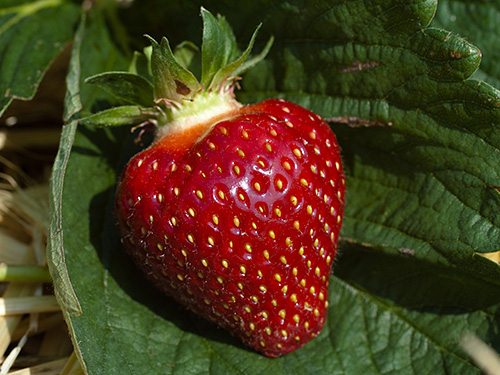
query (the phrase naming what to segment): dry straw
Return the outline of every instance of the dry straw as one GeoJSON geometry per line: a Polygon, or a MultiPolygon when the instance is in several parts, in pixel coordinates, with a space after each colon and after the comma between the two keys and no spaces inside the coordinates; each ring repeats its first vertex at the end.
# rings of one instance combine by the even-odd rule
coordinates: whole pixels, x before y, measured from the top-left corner
{"type": "Polygon", "coordinates": [[[48,208],[48,187],[44,185],[33,185],[29,178],[22,173],[17,166],[0,156],[0,162],[5,170],[16,171],[18,176],[22,177],[27,188],[21,188],[16,180],[9,174],[0,173],[0,359],[0,375],[8,374],[17,375],[79,375],[84,374],[74,353],[60,309],[50,287],[50,278],[46,265],[46,245],[49,213],[48,208]]]}

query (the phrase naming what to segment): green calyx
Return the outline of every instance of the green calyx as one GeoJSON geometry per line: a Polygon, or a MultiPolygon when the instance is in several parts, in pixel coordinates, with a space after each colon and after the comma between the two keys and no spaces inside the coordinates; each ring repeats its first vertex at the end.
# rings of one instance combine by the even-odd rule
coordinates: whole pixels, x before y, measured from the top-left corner
{"type": "Polygon", "coordinates": [[[203,21],[203,35],[200,62],[198,48],[190,42],[183,42],[173,50],[165,36],[159,43],[147,35],[152,45],[143,52],[135,54],[128,72],[106,72],[88,78],[85,82],[97,85],[115,96],[124,105],[106,110],[81,119],[84,124],[91,124],[99,126],[110,126],[143,123],[152,123],[159,127],[174,124],[200,110],[209,114],[213,112],[210,108],[214,106],[223,112],[228,102],[231,107],[235,103],[233,91],[240,74],[264,59],[271,47],[273,38],[268,41],[261,53],[248,59],[260,26],[255,30],[247,47],[243,53],[239,51],[235,36],[226,20],[222,16],[215,17],[203,7],[201,13],[203,21]],[[200,71],[201,75],[199,79],[189,70],[200,71]]]}

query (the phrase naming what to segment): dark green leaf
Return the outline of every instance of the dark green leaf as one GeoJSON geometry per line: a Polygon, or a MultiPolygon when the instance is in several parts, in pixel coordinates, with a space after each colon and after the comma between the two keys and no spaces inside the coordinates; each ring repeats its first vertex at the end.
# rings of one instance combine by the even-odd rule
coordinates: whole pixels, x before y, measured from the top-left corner
{"type": "Polygon", "coordinates": [[[124,72],[106,72],[90,77],[85,80],[85,83],[94,84],[102,88],[125,103],[134,104],[145,107],[150,107],[154,104],[153,89],[153,85],[144,78],[136,74],[124,72]]]}
{"type": "Polygon", "coordinates": [[[80,7],[72,2],[63,0],[9,1],[0,1],[0,115],[4,112],[13,99],[27,100],[33,98],[40,82],[51,61],[57,56],[71,39],[80,15],[80,7]]]}
{"type": "Polygon", "coordinates": [[[154,39],[150,38],[153,48],[151,63],[151,67],[153,76],[154,90],[154,94],[155,98],[160,99],[164,98],[170,100],[181,102],[183,98],[192,96],[200,90],[200,85],[194,75],[180,65],[175,58],[168,42],[167,38],[162,38],[160,46],[154,39]]]}
{"type": "Polygon", "coordinates": [[[152,116],[145,111],[146,109],[136,106],[117,106],[80,119],[81,124],[102,127],[109,127],[138,124],[146,121],[152,116]]]}

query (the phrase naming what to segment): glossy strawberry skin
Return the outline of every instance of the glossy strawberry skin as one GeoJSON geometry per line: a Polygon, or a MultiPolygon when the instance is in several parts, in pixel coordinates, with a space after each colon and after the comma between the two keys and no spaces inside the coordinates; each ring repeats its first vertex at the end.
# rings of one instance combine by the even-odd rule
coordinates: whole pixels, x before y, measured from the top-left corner
{"type": "Polygon", "coordinates": [[[281,356],[303,346],[321,331],[327,315],[329,277],[341,225],[344,203],[345,183],[338,146],[334,134],[322,119],[304,108],[283,100],[268,100],[255,105],[243,107],[227,119],[217,123],[188,149],[167,148],[160,140],[131,159],[122,175],[117,192],[115,213],[124,246],[139,267],[159,288],[189,309],[228,330],[254,349],[270,357],[281,356]]]}

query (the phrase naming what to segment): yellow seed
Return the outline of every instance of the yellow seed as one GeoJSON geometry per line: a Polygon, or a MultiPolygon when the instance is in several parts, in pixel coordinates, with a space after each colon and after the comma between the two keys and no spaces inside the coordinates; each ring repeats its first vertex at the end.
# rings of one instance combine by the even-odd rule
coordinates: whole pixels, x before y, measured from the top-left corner
{"type": "Polygon", "coordinates": [[[255,324],[251,322],[250,324],[249,322],[249,327],[252,331],[255,330],[255,324]]]}
{"type": "Polygon", "coordinates": [[[262,168],[265,168],[266,166],[265,162],[263,160],[259,160],[258,163],[262,168]]]}
{"type": "Polygon", "coordinates": [[[314,314],[315,316],[319,316],[319,314],[320,314],[318,309],[314,309],[314,314]]]}
{"type": "Polygon", "coordinates": [[[297,314],[296,314],[293,316],[293,320],[297,323],[299,323],[300,320],[300,316],[297,314]]]}
{"type": "Polygon", "coordinates": [[[178,196],[180,192],[179,189],[180,188],[175,187],[174,189],[174,193],[177,197],[178,196]]]}
{"type": "Polygon", "coordinates": [[[288,334],[286,330],[281,330],[280,332],[283,337],[287,337],[288,334]]]}
{"type": "Polygon", "coordinates": [[[279,311],[279,315],[283,320],[286,316],[286,311],[283,309],[279,311]]]}
{"type": "Polygon", "coordinates": [[[201,262],[204,267],[208,267],[208,263],[206,259],[202,259],[201,262]]]}
{"type": "Polygon", "coordinates": [[[258,270],[257,273],[260,278],[264,277],[263,276],[263,274],[261,270],[258,270]]]}
{"type": "Polygon", "coordinates": [[[276,185],[279,190],[282,190],[284,185],[283,184],[282,180],[278,179],[276,182],[276,185]]]}
{"type": "Polygon", "coordinates": [[[230,306],[228,304],[224,303],[223,302],[223,307],[226,309],[230,309],[230,306]]]}
{"type": "Polygon", "coordinates": [[[295,303],[297,302],[297,296],[296,294],[292,294],[290,297],[290,300],[295,303]]]}
{"type": "Polygon", "coordinates": [[[289,120],[285,121],[285,123],[288,127],[293,128],[293,124],[289,121],[287,121],[289,120]]]}
{"type": "Polygon", "coordinates": [[[249,134],[248,133],[246,130],[242,130],[242,135],[244,139],[248,139],[249,138],[249,134]]]}
{"type": "Polygon", "coordinates": [[[240,167],[236,165],[233,167],[233,169],[235,173],[235,174],[239,176],[241,172],[240,167]]]}
{"type": "Polygon", "coordinates": [[[198,272],[197,275],[200,279],[203,279],[204,277],[204,275],[200,272],[198,272]]]}
{"type": "Polygon", "coordinates": [[[275,239],[275,232],[272,230],[269,231],[269,236],[273,239],[275,239]]]}
{"type": "Polygon", "coordinates": [[[267,289],[264,285],[260,285],[262,286],[259,286],[259,290],[263,291],[261,292],[266,292],[267,290],[267,289]]]}
{"type": "Polygon", "coordinates": [[[295,221],[293,224],[293,225],[296,230],[300,230],[300,225],[299,221],[295,221]]]}
{"type": "Polygon", "coordinates": [[[241,193],[239,193],[238,196],[241,201],[244,201],[245,200],[245,196],[241,193]]]}
{"type": "Polygon", "coordinates": [[[291,198],[291,202],[293,206],[296,206],[298,204],[298,200],[297,197],[293,196],[291,198]]]}
{"type": "Polygon", "coordinates": [[[209,142],[209,148],[213,150],[217,148],[216,147],[214,143],[213,142],[209,142]]]}
{"type": "Polygon", "coordinates": [[[321,291],[318,295],[318,297],[320,300],[324,300],[324,293],[322,292],[321,291]]]}
{"type": "Polygon", "coordinates": [[[262,347],[266,347],[266,345],[264,341],[262,340],[261,339],[260,344],[262,347]]]}
{"type": "Polygon", "coordinates": [[[221,284],[223,284],[224,280],[219,276],[217,277],[217,281],[221,284]]]}
{"type": "Polygon", "coordinates": [[[291,170],[291,165],[288,161],[284,161],[283,164],[284,168],[289,171],[291,170]]]}
{"type": "Polygon", "coordinates": [[[287,237],[285,241],[285,242],[287,246],[291,246],[293,242],[292,243],[292,239],[289,237],[287,237]]]}
{"type": "Polygon", "coordinates": [[[340,166],[339,162],[335,162],[335,167],[338,172],[340,170],[340,166]]]}
{"type": "Polygon", "coordinates": [[[225,260],[222,260],[222,265],[226,268],[228,268],[229,265],[227,260],[223,259],[225,260]]]}
{"type": "Polygon", "coordinates": [[[293,275],[296,276],[297,276],[298,272],[298,270],[295,266],[292,270],[293,275]]]}
{"type": "Polygon", "coordinates": [[[192,243],[194,243],[194,237],[190,234],[188,234],[187,237],[188,241],[192,243]]]}
{"type": "Polygon", "coordinates": [[[251,224],[254,229],[257,229],[257,226],[255,222],[251,222],[253,223],[251,224]]]}
{"type": "Polygon", "coordinates": [[[250,307],[246,306],[245,306],[244,310],[248,313],[251,313],[251,311],[250,307]]]}
{"type": "Polygon", "coordinates": [[[281,217],[281,210],[279,208],[275,208],[275,211],[274,209],[276,216],[281,217]]]}
{"type": "Polygon", "coordinates": [[[239,156],[243,158],[245,157],[245,153],[242,151],[244,150],[238,149],[238,151],[237,151],[239,156]]]}
{"type": "Polygon", "coordinates": [[[255,182],[254,185],[255,190],[258,192],[262,191],[261,190],[261,186],[259,182],[255,182]]]}
{"type": "Polygon", "coordinates": [[[271,129],[270,132],[271,135],[275,137],[276,136],[278,135],[277,131],[275,129],[271,129]]]}
{"type": "Polygon", "coordinates": [[[303,186],[307,187],[308,185],[308,181],[306,179],[302,178],[301,180],[300,178],[300,182],[303,186]]]}
{"type": "Polygon", "coordinates": [[[276,281],[281,282],[281,276],[279,274],[275,274],[274,277],[276,281]]]}
{"type": "Polygon", "coordinates": [[[281,262],[286,265],[287,263],[286,257],[285,256],[281,256],[280,259],[281,262]]]}
{"type": "Polygon", "coordinates": [[[306,280],[304,279],[303,278],[300,282],[300,283],[304,288],[306,285],[306,280]]]}
{"type": "Polygon", "coordinates": [[[158,194],[157,198],[160,203],[162,203],[164,199],[164,197],[161,193],[159,194],[158,194]]]}
{"type": "Polygon", "coordinates": [[[293,151],[294,155],[299,158],[303,157],[302,156],[302,153],[300,149],[296,148],[293,151]]]}
{"type": "Polygon", "coordinates": [[[181,281],[185,280],[184,279],[184,278],[181,274],[177,274],[177,278],[181,281]]]}
{"type": "Polygon", "coordinates": [[[328,265],[331,261],[331,257],[329,254],[326,259],[326,262],[328,265]]]}
{"type": "Polygon", "coordinates": [[[268,327],[267,327],[263,330],[267,333],[265,334],[271,335],[272,332],[270,328],[268,327]]]}
{"type": "Polygon", "coordinates": [[[258,303],[258,297],[254,296],[251,296],[252,301],[255,301],[253,302],[258,303]]]}
{"type": "Polygon", "coordinates": [[[158,243],[157,246],[157,248],[161,251],[165,250],[164,249],[162,244],[158,243]]]}
{"type": "Polygon", "coordinates": [[[310,324],[309,323],[307,320],[304,324],[304,328],[307,329],[309,329],[310,324]]]}
{"type": "Polygon", "coordinates": [[[240,268],[241,273],[245,274],[246,272],[246,267],[243,265],[241,265],[240,268]]]}
{"type": "Polygon", "coordinates": [[[299,255],[301,255],[301,257],[304,253],[304,247],[301,247],[299,250],[299,255]]]}
{"type": "Polygon", "coordinates": [[[311,168],[311,171],[315,174],[317,174],[317,167],[315,165],[311,165],[310,170],[311,168]]]}
{"type": "Polygon", "coordinates": [[[288,285],[285,285],[282,289],[282,291],[285,295],[287,293],[288,289],[288,285]]]}
{"type": "Polygon", "coordinates": [[[312,214],[313,210],[312,206],[310,205],[308,205],[307,208],[307,212],[308,214],[312,214]]]}
{"type": "Polygon", "coordinates": [[[140,165],[142,165],[144,161],[142,159],[138,161],[137,166],[140,167],[142,166],[140,165]]]}
{"type": "Polygon", "coordinates": [[[225,135],[228,133],[227,128],[226,128],[222,126],[220,128],[221,133],[225,135]]]}
{"type": "Polygon", "coordinates": [[[188,211],[190,215],[190,216],[194,217],[195,216],[195,212],[193,208],[189,208],[188,211]]]}
{"type": "Polygon", "coordinates": [[[250,253],[252,252],[252,248],[251,244],[247,243],[245,246],[245,250],[250,253]]]}
{"type": "Polygon", "coordinates": [[[310,287],[310,292],[311,294],[315,294],[316,290],[315,292],[315,287],[313,286],[310,287]]]}
{"type": "Polygon", "coordinates": [[[264,250],[263,253],[264,257],[267,259],[269,259],[270,256],[268,250],[264,250]]]}
{"type": "Polygon", "coordinates": [[[290,113],[290,109],[287,107],[282,107],[282,110],[287,113],[290,113]]]}
{"type": "Polygon", "coordinates": [[[264,319],[268,319],[268,315],[269,316],[267,312],[266,311],[262,311],[260,314],[264,319]]]}
{"type": "Polygon", "coordinates": [[[219,190],[218,193],[218,195],[220,199],[225,199],[225,193],[221,190],[219,190]]]}
{"type": "Polygon", "coordinates": [[[240,223],[240,219],[239,221],[238,217],[235,216],[233,220],[234,225],[237,227],[239,227],[240,223]]]}
{"type": "Polygon", "coordinates": [[[270,143],[266,143],[265,147],[268,152],[272,152],[272,147],[270,143]]]}
{"type": "Polygon", "coordinates": [[[181,251],[182,255],[186,258],[187,257],[187,253],[185,249],[181,249],[181,251]]]}
{"type": "Polygon", "coordinates": [[[277,305],[277,301],[278,300],[274,299],[271,301],[272,305],[276,307],[277,305]]]}
{"type": "Polygon", "coordinates": [[[219,223],[219,219],[217,215],[213,215],[212,218],[213,223],[216,225],[220,224],[219,223]]]}
{"type": "Polygon", "coordinates": [[[196,196],[197,195],[199,199],[203,199],[204,196],[202,191],[201,190],[197,190],[196,192],[196,196]]]}
{"type": "Polygon", "coordinates": [[[298,343],[301,339],[300,336],[296,335],[298,336],[295,336],[295,339],[298,343]]]}
{"type": "Polygon", "coordinates": [[[311,138],[312,139],[316,139],[316,133],[312,131],[309,133],[309,135],[311,138]]]}

